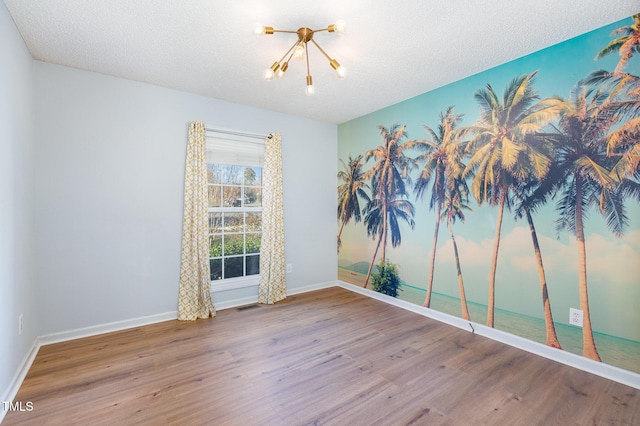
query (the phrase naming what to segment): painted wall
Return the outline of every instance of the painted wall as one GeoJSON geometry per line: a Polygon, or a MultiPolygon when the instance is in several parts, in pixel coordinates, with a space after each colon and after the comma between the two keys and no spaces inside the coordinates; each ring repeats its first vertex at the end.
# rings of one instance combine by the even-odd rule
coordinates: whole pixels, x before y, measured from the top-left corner
{"type": "MultiPolygon", "coordinates": [[[[282,135],[285,210],[286,256],[294,271],[287,276],[289,292],[305,286],[335,281],[336,262],[333,229],[336,204],[334,191],[337,132],[336,126],[98,74],[35,61],[36,125],[37,152],[35,156],[37,260],[35,264],[40,312],[39,334],[43,335],[117,321],[176,311],[179,277],[184,167],[188,121],[197,119],[215,127],[264,134],[274,130],[282,135]],[[312,152],[314,161],[307,161],[312,152]]],[[[257,296],[257,287],[214,293],[214,304],[257,296]]]]}
{"type": "MultiPolygon", "coordinates": [[[[407,137],[401,142],[430,137],[422,126],[427,125],[437,131],[439,114],[453,104],[456,113],[463,114],[459,127],[473,125],[480,117],[480,108],[473,94],[490,84],[501,100],[505,86],[516,77],[538,71],[532,86],[542,98],[557,96],[568,98],[575,83],[597,69],[613,71],[619,59],[617,52],[595,61],[596,53],[609,44],[613,29],[634,24],[630,18],[560,44],[340,125],[338,131],[338,159],[347,163],[349,156],[362,155],[384,143],[377,126],[406,125],[407,137]]],[[[640,210],[637,200],[628,197],[625,202],[628,225],[619,239],[608,230],[605,218],[591,207],[585,223],[589,299],[595,342],[603,362],[640,373],[640,311],[636,306],[640,296],[640,210]]],[[[495,288],[495,327],[545,344],[545,328],[541,287],[527,219],[516,220],[513,210],[506,209],[502,227],[495,288]]],[[[579,308],[578,257],[576,238],[568,231],[556,231],[557,197],[533,215],[540,242],[554,323],[560,344],[564,350],[582,354],[582,329],[568,325],[570,308],[579,308]]],[[[498,208],[485,203],[481,205],[470,194],[466,221],[457,221],[453,227],[457,241],[466,296],[472,321],[484,324],[487,319],[489,278],[498,208]]],[[[406,222],[400,221],[401,244],[394,248],[388,242],[387,259],[398,265],[403,284],[398,297],[420,305],[425,301],[429,270],[429,263],[436,216],[429,208],[430,190],[418,200],[410,187],[409,201],[415,205],[415,228],[411,229],[406,222]]],[[[438,239],[431,308],[457,316],[463,316],[452,243],[445,223],[441,223],[438,239]]],[[[344,227],[339,260],[338,279],[362,286],[376,249],[377,240],[368,236],[366,225],[352,221],[344,227]]],[[[636,54],[624,70],[640,77],[640,55],[636,54]]],[[[410,175],[415,180],[424,165],[422,161],[410,175]]],[[[372,167],[375,158],[364,163],[363,172],[372,167]]],[[[414,158],[419,153],[407,151],[408,156],[414,158]]]]}
{"type": "Polygon", "coordinates": [[[33,67],[31,57],[4,4],[0,4],[0,207],[0,401],[6,400],[6,393],[19,367],[27,356],[37,334],[37,302],[33,270],[34,256],[33,213],[33,167],[32,163],[34,146],[33,119],[33,67]],[[18,317],[22,313],[24,327],[22,335],[18,335],[18,317]]]}

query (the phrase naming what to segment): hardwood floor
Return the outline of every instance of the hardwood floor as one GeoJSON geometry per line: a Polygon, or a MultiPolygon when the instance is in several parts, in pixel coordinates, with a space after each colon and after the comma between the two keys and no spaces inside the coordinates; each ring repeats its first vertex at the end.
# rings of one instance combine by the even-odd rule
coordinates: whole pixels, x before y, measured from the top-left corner
{"type": "Polygon", "coordinates": [[[9,411],[2,425],[103,425],[149,424],[206,425],[470,425],[477,424],[500,425],[636,425],[640,424],[639,391],[404,310],[341,288],[336,287],[293,296],[273,306],[264,305],[220,311],[215,319],[192,322],[171,321],[42,347],[16,397],[16,401],[33,403],[32,412],[9,411]]]}

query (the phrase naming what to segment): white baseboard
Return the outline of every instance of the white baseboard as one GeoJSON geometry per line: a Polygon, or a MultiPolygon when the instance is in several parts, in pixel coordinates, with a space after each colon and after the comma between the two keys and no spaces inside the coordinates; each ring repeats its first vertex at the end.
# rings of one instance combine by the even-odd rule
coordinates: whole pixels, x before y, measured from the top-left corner
{"type": "Polygon", "coordinates": [[[52,333],[47,335],[41,336],[37,339],[39,346],[62,342],[116,331],[147,325],[170,320],[177,319],[177,310],[164,313],[147,316],[131,319],[119,321],[96,325],[58,333],[52,333]]]}
{"type": "MultiPolygon", "coordinates": [[[[233,308],[250,304],[257,303],[257,295],[253,296],[240,298],[222,302],[216,302],[214,301],[216,310],[219,311],[233,308]]],[[[304,293],[321,289],[332,287],[337,285],[336,281],[329,281],[300,287],[296,287],[292,289],[287,289],[287,296],[304,293]]]]}
{"type": "MultiPolygon", "coordinates": [[[[37,354],[40,346],[38,343],[38,339],[36,338],[31,348],[23,360],[20,366],[9,385],[7,390],[0,400],[1,401],[13,401],[37,354]]],[[[0,409],[0,424],[3,420],[8,411],[3,403],[0,409]]]]}
{"type": "Polygon", "coordinates": [[[248,297],[240,298],[222,302],[216,302],[214,299],[214,303],[216,311],[220,311],[246,305],[257,303],[257,296],[252,296],[248,297]]]}
{"type": "Polygon", "coordinates": [[[605,363],[594,361],[573,353],[558,349],[480,324],[464,320],[458,317],[443,313],[373,291],[338,280],[337,285],[341,287],[419,314],[477,334],[552,360],[635,388],[640,390],[640,374],[619,368],[605,363]]]}
{"type": "Polygon", "coordinates": [[[304,293],[321,289],[333,287],[337,285],[337,281],[330,281],[326,282],[313,284],[301,287],[297,287],[293,289],[287,289],[287,296],[292,295],[304,293]]]}

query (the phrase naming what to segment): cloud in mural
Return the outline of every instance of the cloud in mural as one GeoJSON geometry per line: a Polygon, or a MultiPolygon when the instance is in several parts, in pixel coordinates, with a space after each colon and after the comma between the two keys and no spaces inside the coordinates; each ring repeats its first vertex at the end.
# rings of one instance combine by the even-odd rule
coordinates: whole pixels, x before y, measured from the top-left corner
{"type": "MultiPolygon", "coordinates": [[[[462,236],[456,236],[456,241],[458,249],[460,261],[465,267],[484,266],[490,265],[491,261],[491,256],[493,249],[493,241],[489,239],[483,239],[478,242],[466,238],[462,236]]],[[[443,262],[449,262],[454,263],[455,261],[452,243],[450,238],[445,241],[442,247],[438,249],[438,261],[443,262]]]]}
{"type": "MultiPolygon", "coordinates": [[[[595,280],[605,279],[610,284],[624,285],[635,282],[640,274],[640,262],[630,266],[630,259],[640,259],[640,230],[633,230],[620,239],[598,234],[587,235],[587,264],[589,276],[595,280]]],[[[499,267],[506,261],[511,269],[525,273],[537,273],[537,266],[530,234],[528,227],[519,227],[514,228],[502,237],[500,244],[499,267]]],[[[572,276],[577,275],[577,244],[572,237],[566,242],[538,233],[538,239],[546,271],[561,271],[572,276]]],[[[465,267],[484,266],[490,265],[493,246],[493,240],[483,239],[478,242],[459,236],[456,240],[461,261],[465,267]]],[[[449,238],[438,250],[438,261],[454,263],[454,258],[451,240],[449,238]]]]}
{"type": "Polygon", "coordinates": [[[587,241],[587,258],[588,272],[595,279],[603,280],[609,284],[636,284],[640,275],[640,264],[637,259],[640,259],[640,230],[633,230],[622,238],[611,239],[598,234],[588,236],[587,241]]]}

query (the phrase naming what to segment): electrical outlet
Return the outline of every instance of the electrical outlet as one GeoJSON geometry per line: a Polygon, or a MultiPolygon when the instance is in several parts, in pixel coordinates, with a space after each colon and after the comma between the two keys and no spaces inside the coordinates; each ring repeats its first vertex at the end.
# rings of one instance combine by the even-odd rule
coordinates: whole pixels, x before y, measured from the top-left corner
{"type": "Polygon", "coordinates": [[[23,314],[20,314],[18,319],[18,323],[19,329],[18,328],[19,335],[21,335],[23,331],[23,314]]]}
{"type": "Polygon", "coordinates": [[[292,264],[286,264],[286,273],[292,273],[292,264]]]}
{"type": "Polygon", "coordinates": [[[570,308],[570,315],[569,322],[572,326],[573,325],[580,327],[583,327],[583,311],[578,309],[570,308]]]}

